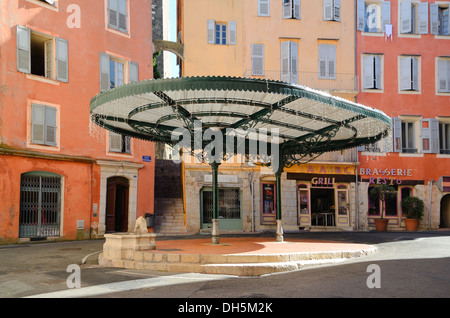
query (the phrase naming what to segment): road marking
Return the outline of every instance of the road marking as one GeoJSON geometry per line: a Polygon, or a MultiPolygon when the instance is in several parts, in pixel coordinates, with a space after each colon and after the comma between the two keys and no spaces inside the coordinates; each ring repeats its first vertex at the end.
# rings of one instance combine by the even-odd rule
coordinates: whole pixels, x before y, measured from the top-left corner
{"type": "Polygon", "coordinates": [[[72,298],[96,296],[101,295],[127,291],[148,288],[152,288],[197,282],[202,281],[206,282],[208,281],[221,280],[233,278],[237,276],[225,275],[213,275],[190,273],[184,275],[168,276],[159,276],[145,279],[141,279],[119,282],[100,285],[80,288],[78,289],[70,289],[24,297],[27,298],[72,298]]]}

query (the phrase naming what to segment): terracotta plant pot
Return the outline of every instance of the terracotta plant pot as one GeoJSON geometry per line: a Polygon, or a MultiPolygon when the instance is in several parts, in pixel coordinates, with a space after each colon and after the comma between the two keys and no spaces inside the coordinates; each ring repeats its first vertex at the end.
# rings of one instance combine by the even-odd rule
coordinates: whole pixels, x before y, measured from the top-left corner
{"type": "Polygon", "coordinates": [[[404,219],[404,221],[406,228],[407,231],[417,231],[419,223],[419,220],[417,219],[404,219]]]}
{"type": "Polygon", "coordinates": [[[375,222],[376,230],[382,232],[387,231],[387,228],[389,219],[376,219],[374,220],[375,222]]]}

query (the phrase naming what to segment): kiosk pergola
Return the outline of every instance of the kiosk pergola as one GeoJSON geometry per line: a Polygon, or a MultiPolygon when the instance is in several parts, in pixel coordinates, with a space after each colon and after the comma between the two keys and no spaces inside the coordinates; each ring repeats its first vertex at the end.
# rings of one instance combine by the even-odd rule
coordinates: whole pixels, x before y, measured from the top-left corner
{"type": "Polygon", "coordinates": [[[204,134],[209,128],[216,137],[218,133],[222,135],[223,149],[223,156],[239,154],[241,149],[245,149],[245,155],[249,155],[252,145],[258,144],[254,136],[267,135],[271,138],[266,151],[271,153],[271,162],[263,161],[265,165],[272,165],[276,179],[276,199],[277,241],[283,241],[281,201],[281,175],[284,168],[297,164],[305,163],[326,152],[346,149],[373,143],[387,136],[391,128],[391,119],[381,111],[305,87],[277,81],[224,77],[189,77],[183,78],[148,80],[121,86],[101,93],[92,98],[90,105],[91,119],[95,124],[114,132],[145,140],[166,143],[172,145],[178,144],[181,136],[189,135],[191,143],[190,151],[201,150],[202,159],[212,166],[213,212],[212,244],[219,244],[218,213],[218,168],[221,162],[217,158],[217,148],[211,153],[203,153],[212,140],[205,140],[196,134],[204,134]],[[234,130],[255,132],[251,134],[241,134],[241,144],[233,142],[233,147],[226,147],[226,135],[234,130]],[[274,157],[277,164],[273,164],[274,157]]]}

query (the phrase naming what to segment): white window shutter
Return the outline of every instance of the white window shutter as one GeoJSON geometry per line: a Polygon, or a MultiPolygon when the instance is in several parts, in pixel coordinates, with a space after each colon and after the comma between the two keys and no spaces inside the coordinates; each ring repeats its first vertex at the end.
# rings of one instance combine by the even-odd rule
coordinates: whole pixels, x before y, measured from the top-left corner
{"type": "Polygon", "coordinates": [[[333,17],[334,21],[341,21],[341,0],[334,0],[334,8],[333,17]]]}
{"type": "Polygon", "coordinates": [[[134,83],[139,82],[139,68],[138,64],[134,62],[130,62],[129,65],[129,81],[130,83],[134,83]]]}
{"type": "Polygon", "coordinates": [[[365,21],[365,1],[363,0],[357,0],[357,30],[360,31],[364,31],[365,21]]]}
{"type": "Polygon", "coordinates": [[[363,78],[364,82],[363,84],[364,89],[370,89],[374,88],[374,56],[372,55],[364,55],[363,58],[363,78]]]}
{"type": "Polygon", "coordinates": [[[382,77],[381,62],[382,59],[381,56],[377,55],[375,55],[375,88],[378,89],[382,89],[382,84],[381,86],[382,81],[382,77]]]}
{"type": "Polygon", "coordinates": [[[416,91],[420,90],[419,89],[419,60],[417,57],[413,57],[411,58],[412,66],[412,75],[411,73],[412,79],[412,89],[416,91]]]}
{"type": "Polygon", "coordinates": [[[68,48],[68,41],[64,39],[58,38],[56,38],[56,62],[57,80],[64,82],[68,82],[68,48]]]}
{"type": "Polygon", "coordinates": [[[261,76],[265,75],[264,74],[264,45],[262,44],[252,44],[252,50],[251,54],[252,64],[252,75],[261,76]]]}
{"type": "Polygon", "coordinates": [[[300,0],[293,0],[293,17],[296,19],[301,19],[301,5],[300,0]]]}
{"type": "Polygon", "coordinates": [[[335,79],[336,77],[336,46],[334,45],[327,45],[328,49],[328,77],[332,79],[335,79]]]}
{"type": "Polygon", "coordinates": [[[102,53],[100,53],[100,91],[104,91],[110,89],[110,69],[109,71],[110,65],[110,59],[109,55],[102,53]]]}
{"type": "Polygon", "coordinates": [[[423,2],[421,3],[420,3],[418,8],[419,12],[419,34],[428,34],[428,2],[423,2]]]}
{"type": "Polygon", "coordinates": [[[109,151],[112,152],[122,152],[122,135],[114,132],[109,131],[109,151]]]}
{"type": "Polygon", "coordinates": [[[32,112],[31,117],[31,142],[33,143],[40,144],[44,144],[45,142],[44,132],[45,122],[45,106],[36,104],[33,104],[31,108],[32,112]]]}
{"type": "Polygon", "coordinates": [[[290,42],[290,66],[291,76],[290,83],[297,84],[298,84],[298,43],[294,42],[290,42]]]}
{"type": "Polygon", "coordinates": [[[270,0],[258,0],[258,16],[269,16],[270,14],[270,0]]]}
{"type": "Polygon", "coordinates": [[[439,8],[438,4],[434,3],[431,3],[430,6],[430,25],[431,23],[430,29],[430,33],[436,35],[438,34],[439,26],[439,8]]]}
{"type": "Polygon", "coordinates": [[[215,42],[215,21],[213,20],[208,20],[207,23],[207,40],[208,44],[214,44],[215,42]]]}
{"type": "Polygon", "coordinates": [[[328,21],[333,19],[333,0],[323,0],[323,8],[324,20],[328,21]]]}
{"type": "Polygon", "coordinates": [[[327,48],[325,44],[319,44],[319,78],[326,78],[328,73],[327,70],[328,70],[327,65],[327,61],[328,55],[327,48]]]}
{"type": "Polygon", "coordinates": [[[237,32],[236,21],[229,21],[229,42],[228,44],[232,45],[236,45],[237,39],[237,32]]]}
{"type": "Polygon", "coordinates": [[[285,41],[281,43],[281,81],[290,83],[290,68],[291,70],[290,61],[290,41],[285,41]]]}
{"type": "Polygon", "coordinates": [[[118,1],[120,0],[108,0],[108,21],[109,27],[116,29],[118,29],[119,22],[118,19],[119,21],[118,13],[119,15],[118,8],[119,6],[118,1]]]}
{"type": "Polygon", "coordinates": [[[292,18],[292,16],[293,0],[283,0],[283,18],[287,18],[288,19],[292,18]]]}
{"type": "Polygon", "coordinates": [[[45,144],[47,145],[56,146],[56,134],[57,130],[56,121],[56,109],[52,107],[45,107],[45,144]]]}
{"type": "Polygon", "coordinates": [[[400,27],[401,33],[408,33],[412,32],[411,9],[412,11],[411,0],[404,0],[401,2],[400,23],[401,23],[400,27]]]}
{"type": "Polygon", "coordinates": [[[53,78],[53,73],[55,61],[54,63],[54,54],[53,52],[54,42],[53,40],[49,40],[44,43],[45,53],[45,77],[48,78],[53,78]]]}
{"type": "Polygon", "coordinates": [[[393,127],[393,148],[394,152],[402,152],[402,123],[400,118],[394,117],[393,119],[392,117],[393,127]]]}
{"type": "Polygon", "coordinates": [[[382,21],[382,32],[386,32],[385,27],[386,24],[391,24],[391,2],[389,1],[384,1],[381,3],[382,21]]]}
{"type": "Polygon", "coordinates": [[[17,70],[24,73],[31,73],[31,64],[30,33],[30,29],[19,25],[17,25],[17,70]]]}
{"type": "Polygon", "coordinates": [[[411,74],[411,57],[401,57],[400,60],[400,70],[401,86],[401,90],[410,90],[411,88],[411,83],[412,79],[411,74]]]}

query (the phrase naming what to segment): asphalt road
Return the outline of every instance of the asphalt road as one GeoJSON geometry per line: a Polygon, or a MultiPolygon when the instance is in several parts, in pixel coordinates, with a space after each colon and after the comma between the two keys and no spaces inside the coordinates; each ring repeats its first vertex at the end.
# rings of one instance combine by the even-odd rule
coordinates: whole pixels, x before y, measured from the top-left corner
{"type": "MultiPolygon", "coordinates": [[[[450,298],[450,232],[438,231],[428,232],[388,232],[384,233],[370,232],[310,233],[285,234],[286,241],[290,236],[370,244],[378,247],[378,252],[368,256],[348,260],[341,263],[260,277],[242,277],[141,271],[98,267],[95,262],[103,244],[103,240],[0,246],[0,298],[39,297],[62,297],[75,296],[79,297],[168,299],[176,299],[176,304],[172,304],[171,311],[189,309],[186,300],[193,299],[214,299],[223,301],[227,299],[322,298],[450,298]],[[71,263],[80,266],[81,285],[79,289],[68,289],[67,281],[72,272],[68,272],[67,268],[71,263]]],[[[217,311],[228,309],[223,307],[216,307],[217,311]]]]}

